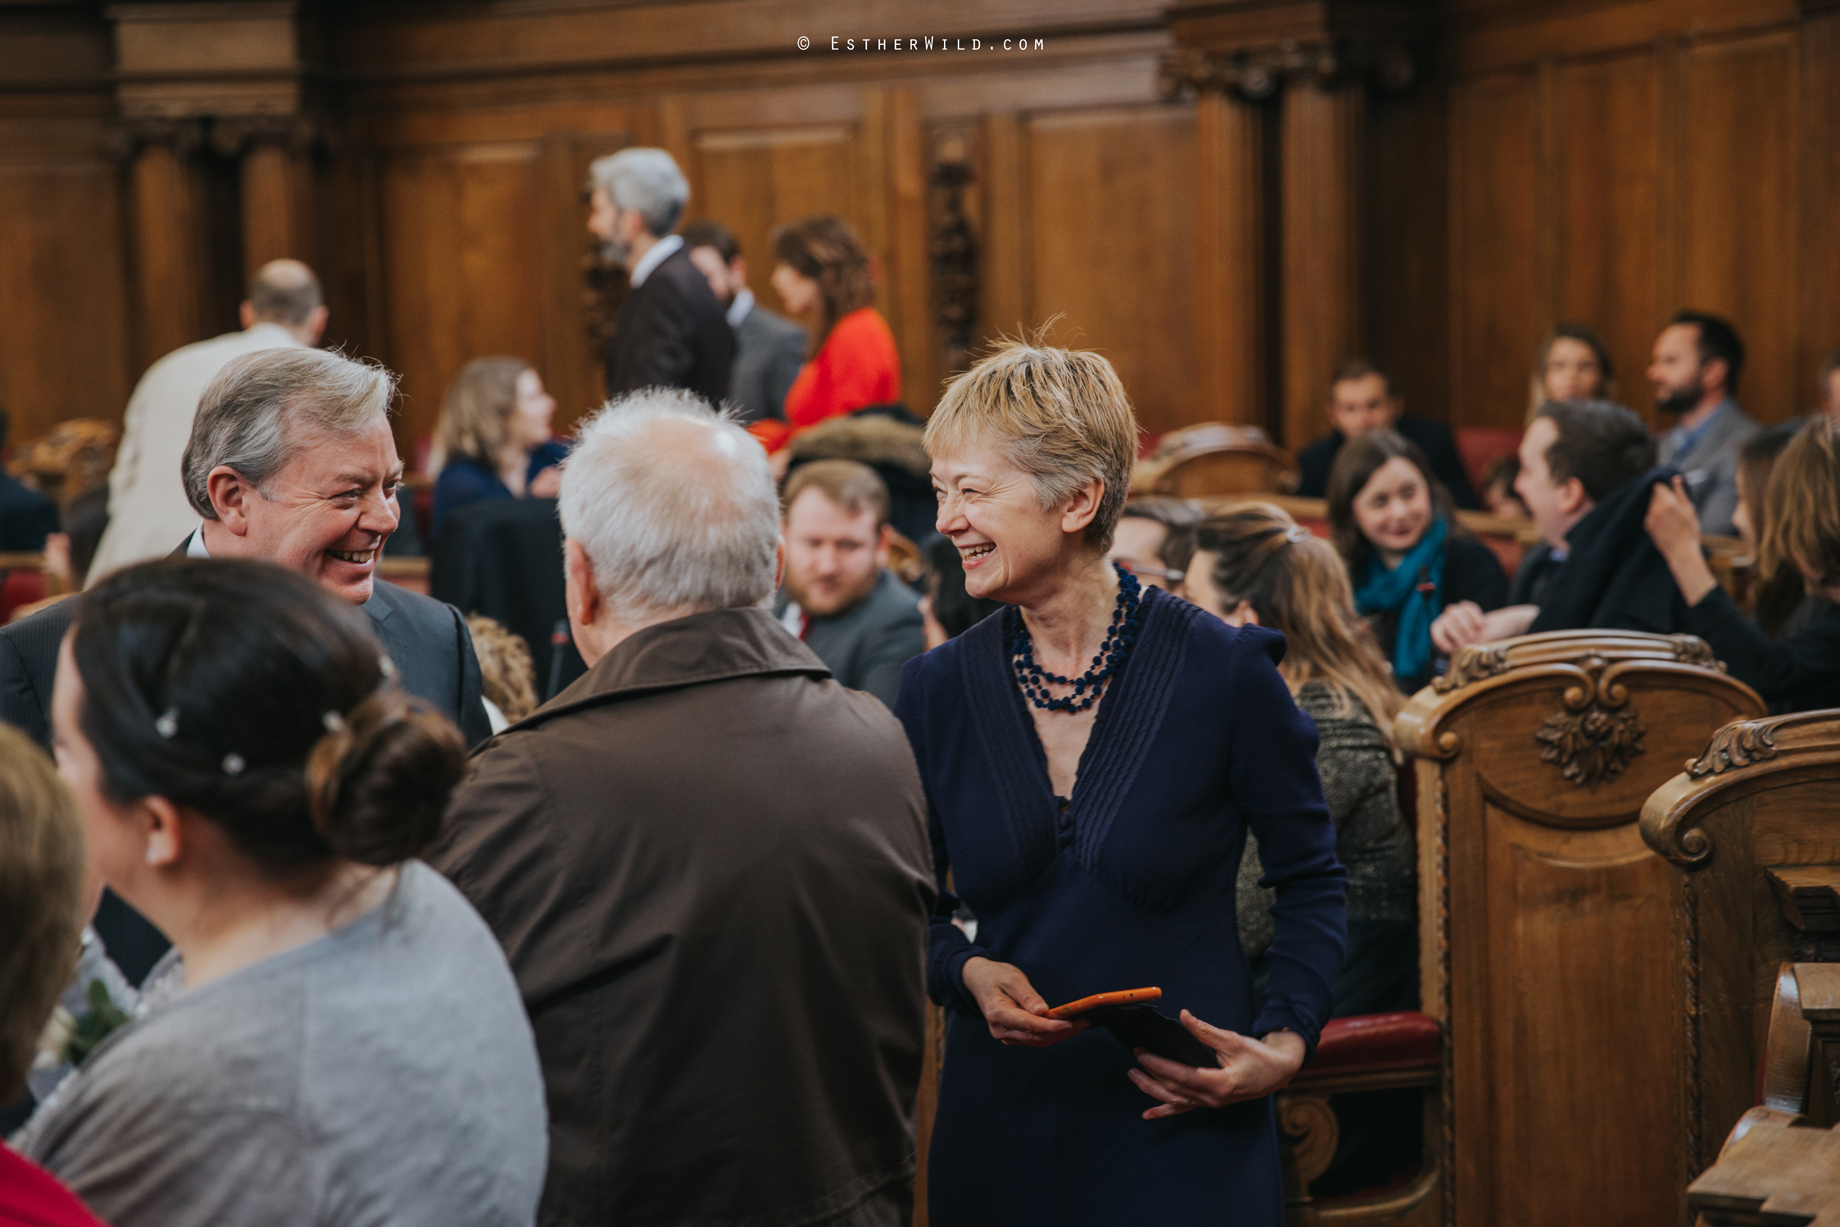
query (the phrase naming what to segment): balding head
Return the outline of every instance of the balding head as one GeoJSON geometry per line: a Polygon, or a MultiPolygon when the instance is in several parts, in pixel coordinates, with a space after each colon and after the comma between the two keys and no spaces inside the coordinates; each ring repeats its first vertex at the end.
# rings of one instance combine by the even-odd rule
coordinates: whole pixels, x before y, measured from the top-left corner
{"type": "Polygon", "coordinates": [[[327,315],[319,280],[310,268],[299,260],[277,259],[263,265],[251,280],[247,298],[242,306],[242,323],[246,329],[258,323],[273,323],[288,329],[304,345],[315,346],[323,332],[327,315]]]}
{"type": "Polygon", "coordinates": [[[596,659],[607,650],[585,624],[615,622],[627,633],[655,623],[710,610],[760,605],[776,586],[780,533],[778,499],[765,450],[745,431],[690,392],[652,387],[613,401],[578,429],[578,441],[564,465],[559,509],[569,551],[569,611],[584,658],[596,659]]]}

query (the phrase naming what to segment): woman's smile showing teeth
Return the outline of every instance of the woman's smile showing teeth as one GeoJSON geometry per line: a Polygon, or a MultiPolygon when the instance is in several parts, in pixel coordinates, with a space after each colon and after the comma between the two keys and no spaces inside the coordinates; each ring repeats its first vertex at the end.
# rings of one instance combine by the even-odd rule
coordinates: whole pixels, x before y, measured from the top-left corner
{"type": "Polygon", "coordinates": [[[356,565],[363,565],[372,562],[378,551],[374,548],[369,550],[361,551],[338,550],[330,549],[326,551],[329,556],[335,559],[356,565]]]}

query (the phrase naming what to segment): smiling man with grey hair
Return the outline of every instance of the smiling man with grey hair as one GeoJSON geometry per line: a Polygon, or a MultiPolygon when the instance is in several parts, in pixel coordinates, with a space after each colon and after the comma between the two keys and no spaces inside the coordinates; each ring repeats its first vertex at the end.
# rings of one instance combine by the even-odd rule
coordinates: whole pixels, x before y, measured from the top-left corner
{"type": "Polygon", "coordinates": [[[723,308],[701,272],[690,260],[680,236],[672,232],[689,198],[689,184],[668,152],[653,148],[629,148],[591,163],[589,232],[600,240],[608,258],[628,270],[631,285],[606,354],[606,387],[610,397],[653,386],[686,388],[717,404],[727,395],[736,340],[723,308]]]}
{"type": "MultiPolygon", "coordinates": [[[[396,377],[380,366],[309,348],[274,348],[232,359],[203,391],[178,475],[198,526],[189,536],[168,543],[172,555],[255,558],[293,569],[367,611],[405,689],[429,702],[476,742],[489,734],[476,659],[462,619],[452,607],[376,579],[383,544],[398,525],[402,471],[389,421],[396,377]]],[[[73,617],[71,602],[63,602],[0,630],[0,717],[44,742],[58,646],[73,617]]]]}
{"type": "Polygon", "coordinates": [[[782,562],[777,495],[763,448],[732,420],[685,392],[655,389],[614,401],[581,428],[561,481],[568,614],[589,673],[479,751],[432,859],[470,899],[503,941],[536,1032],[548,1090],[552,1159],[541,1223],[788,1223],[891,1227],[911,1219],[914,1108],[924,1032],[921,950],[934,893],[919,777],[899,725],[874,697],[844,689],[766,610],[782,562]]]}

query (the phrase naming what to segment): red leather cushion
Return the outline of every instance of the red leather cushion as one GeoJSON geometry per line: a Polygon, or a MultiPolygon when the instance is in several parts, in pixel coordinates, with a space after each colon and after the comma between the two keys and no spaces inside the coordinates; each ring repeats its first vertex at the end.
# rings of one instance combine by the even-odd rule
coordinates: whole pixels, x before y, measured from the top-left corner
{"type": "Polygon", "coordinates": [[[4,623],[17,608],[42,600],[46,595],[45,574],[38,570],[15,569],[6,573],[3,587],[0,587],[0,623],[4,623]]]}
{"type": "Polygon", "coordinates": [[[1315,1054],[1305,1072],[1312,1075],[1340,1074],[1437,1068],[1439,1061],[1441,1034],[1436,1021],[1419,1012],[1396,1012],[1345,1017],[1333,1020],[1324,1026],[1315,1054]]]}

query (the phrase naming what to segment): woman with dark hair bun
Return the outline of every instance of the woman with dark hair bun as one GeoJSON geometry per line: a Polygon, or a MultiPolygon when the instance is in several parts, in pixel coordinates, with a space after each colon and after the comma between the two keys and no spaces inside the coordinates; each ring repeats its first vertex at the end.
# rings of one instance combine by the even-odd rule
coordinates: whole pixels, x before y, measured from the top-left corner
{"type": "Polygon", "coordinates": [[[163,1224],[530,1224],[546,1170],[546,1112],[532,1034],[499,944],[455,888],[413,857],[433,839],[465,754],[457,729],[396,687],[364,614],[305,578],[265,563],[179,559],[147,564],[114,574],[86,594],[60,657],[52,712],[57,758],[85,822],[92,870],[175,943],[143,989],[149,1010],[106,1040],[27,1125],[20,1147],[117,1227],[163,1224]]]}

